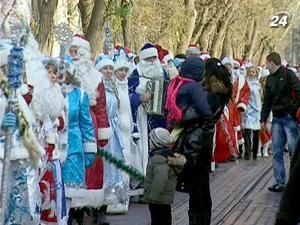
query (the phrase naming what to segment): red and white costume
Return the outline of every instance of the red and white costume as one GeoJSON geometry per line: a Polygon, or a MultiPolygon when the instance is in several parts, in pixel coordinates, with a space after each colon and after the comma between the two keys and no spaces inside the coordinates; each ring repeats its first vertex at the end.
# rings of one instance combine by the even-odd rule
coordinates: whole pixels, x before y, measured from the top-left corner
{"type": "MultiPolygon", "coordinates": [[[[236,79],[233,80],[233,94],[232,99],[229,104],[225,108],[221,118],[216,125],[215,144],[214,157],[215,163],[224,162],[229,160],[232,156],[236,158],[238,154],[238,145],[243,143],[243,139],[241,129],[241,113],[245,111],[249,102],[250,98],[250,89],[243,75],[239,75],[236,79]]],[[[224,64],[229,63],[226,58],[223,63],[224,64]]],[[[232,65],[233,67],[233,61],[231,61],[232,65]]]]}

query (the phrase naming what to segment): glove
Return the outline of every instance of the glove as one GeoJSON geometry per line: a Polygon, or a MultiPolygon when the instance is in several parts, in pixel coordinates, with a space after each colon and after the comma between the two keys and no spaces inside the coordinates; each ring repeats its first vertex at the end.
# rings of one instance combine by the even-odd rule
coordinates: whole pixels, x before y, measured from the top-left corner
{"type": "Polygon", "coordinates": [[[93,164],[95,160],[95,153],[85,153],[85,168],[90,168],[93,164]]]}
{"type": "Polygon", "coordinates": [[[16,114],[15,114],[11,112],[5,114],[2,122],[1,129],[6,130],[10,128],[14,129],[17,128],[17,118],[16,114]]]}

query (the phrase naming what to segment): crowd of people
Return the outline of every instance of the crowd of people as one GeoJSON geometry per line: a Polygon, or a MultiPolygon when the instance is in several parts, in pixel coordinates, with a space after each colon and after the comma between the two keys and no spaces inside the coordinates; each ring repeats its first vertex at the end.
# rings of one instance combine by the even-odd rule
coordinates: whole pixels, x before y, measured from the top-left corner
{"type": "MultiPolygon", "coordinates": [[[[300,90],[300,67],[286,65],[277,53],[268,54],[265,65],[257,65],[253,62],[225,57],[221,60],[213,57],[195,45],[190,45],[184,54],[173,56],[162,46],[146,43],[136,55],[129,49],[120,45],[114,46],[106,40],[101,54],[93,61],[89,41],[82,35],[74,35],[65,54],[58,58],[42,55],[32,33],[26,32],[21,49],[11,39],[0,39],[0,119],[1,123],[0,140],[0,174],[6,174],[6,181],[0,179],[0,187],[4,187],[6,207],[1,209],[3,224],[61,225],[84,224],[84,214],[90,213],[94,224],[108,225],[106,214],[126,214],[129,208],[130,201],[135,197],[148,204],[153,225],[172,225],[171,208],[175,190],[189,193],[189,225],[210,225],[212,202],[210,193],[209,174],[220,163],[242,159],[249,160],[269,156],[271,140],[275,183],[268,190],[278,192],[284,191],[286,179],[283,155],[285,147],[293,155],[297,146],[300,90]],[[24,69],[21,85],[13,95],[8,82],[11,73],[24,69]],[[17,67],[12,55],[18,52],[23,65],[17,67]],[[5,158],[5,151],[10,151],[10,159],[5,158]],[[11,167],[4,167],[8,160],[11,167]],[[11,143],[8,150],[7,143],[11,143]]],[[[294,169],[299,165],[295,158],[294,169]]]]}

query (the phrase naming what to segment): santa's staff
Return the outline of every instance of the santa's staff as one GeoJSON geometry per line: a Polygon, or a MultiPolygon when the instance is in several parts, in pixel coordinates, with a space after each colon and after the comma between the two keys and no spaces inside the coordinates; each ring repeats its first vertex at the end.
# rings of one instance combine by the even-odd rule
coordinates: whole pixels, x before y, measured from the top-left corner
{"type": "Polygon", "coordinates": [[[59,55],[60,59],[58,68],[59,80],[62,81],[62,78],[65,71],[65,59],[67,47],[69,46],[72,41],[73,34],[71,30],[69,29],[67,24],[65,23],[61,23],[54,27],[54,29],[55,37],[58,42],[60,46],[60,53],[59,55]]]}
{"type": "MultiPolygon", "coordinates": [[[[22,80],[22,76],[24,71],[23,56],[23,48],[19,47],[16,41],[14,43],[14,47],[12,48],[8,57],[8,75],[7,73],[9,94],[8,99],[8,113],[16,115],[16,105],[17,99],[16,90],[21,86],[22,80]]],[[[8,197],[9,177],[10,157],[13,146],[13,139],[14,127],[7,127],[5,135],[5,148],[4,155],[2,176],[1,191],[1,223],[4,225],[5,219],[5,211],[8,197]]]]}

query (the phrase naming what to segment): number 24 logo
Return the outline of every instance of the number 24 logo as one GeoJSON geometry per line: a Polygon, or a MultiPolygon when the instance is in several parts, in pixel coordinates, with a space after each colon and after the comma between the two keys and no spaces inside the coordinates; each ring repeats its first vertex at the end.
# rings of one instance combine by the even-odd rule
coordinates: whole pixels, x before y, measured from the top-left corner
{"type": "Polygon", "coordinates": [[[290,14],[286,12],[277,12],[279,13],[275,13],[270,19],[271,20],[269,24],[270,27],[277,27],[281,26],[286,27],[288,25],[290,14]]]}

